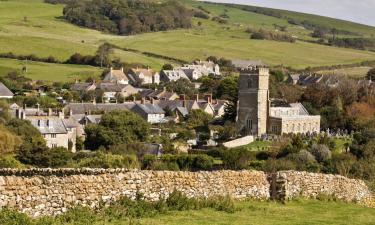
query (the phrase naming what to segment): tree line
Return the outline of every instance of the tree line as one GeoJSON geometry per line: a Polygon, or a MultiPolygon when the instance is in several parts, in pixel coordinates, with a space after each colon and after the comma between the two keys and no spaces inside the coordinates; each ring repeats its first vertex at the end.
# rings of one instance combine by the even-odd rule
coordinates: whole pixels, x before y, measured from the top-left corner
{"type": "Polygon", "coordinates": [[[147,32],[154,32],[180,28],[191,28],[191,22],[192,12],[178,2],[173,0],[161,3],[160,4],[152,1],[142,0],[135,1],[133,0],[92,0],[90,1],[68,1],[63,11],[64,18],[70,22],[77,25],[115,34],[125,35],[129,35],[147,32]]]}

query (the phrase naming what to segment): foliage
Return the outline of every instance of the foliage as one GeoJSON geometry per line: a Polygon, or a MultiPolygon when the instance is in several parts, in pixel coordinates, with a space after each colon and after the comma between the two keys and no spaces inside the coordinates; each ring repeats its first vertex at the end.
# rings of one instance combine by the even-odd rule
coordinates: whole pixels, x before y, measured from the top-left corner
{"type": "Polygon", "coordinates": [[[102,168],[127,168],[129,169],[134,168],[138,168],[138,163],[137,159],[135,155],[117,155],[100,151],[96,153],[84,158],[78,161],[78,167],[102,168]]]}
{"type": "Polygon", "coordinates": [[[157,159],[156,156],[150,155],[146,155],[143,160],[142,169],[163,170],[186,170],[190,171],[203,170],[212,170],[214,162],[214,158],[204,154],[185,154],[173,155],[163,154],[160,159],[157,159]]]}
{"type": "Polygon", "coordinates": [[[367,75],[367,79],[370,80],[375,81],[375,68],[372,68],[372,69],[368,71],[367,75]]]}
{"type": "Polygon", "coordinates": [[[15,151],[19,146],[21,142],[20,138],[15,135],[2,125],[0,125],[0,154],[3,155],[7,154],[8,153],[14,153],[15,151]]]}
{"type": "Polygon", "coordinates": [[[5,156],[0,156],[0,168],[15,168],[20,169],[24,168],[24,165],[19,161],[12,155],[7,155],[5,156]]]}
{"type": "Polygon", "coordinates": [[[197,92],[193,83],[192,83],[187,79],[183,78],[176,81],[169,82],[165,84],[165,88],[166,87],[168,91],[170,91],[174,92],[178,94],[183,94],[191,97],[195,94],[197,93],[197,92]]]}
{"type": "Polygon", "coordinates": [[[207,128],[209,123],[212,119],[212,116],[209,114],[200,109],[196,110],[191,110],[187,118],[187,120],[186,122],[188,127],[192,129],[193,128],[205,127],[207,128]]]}
{"type": "Polygon", "coordinates": [[[112,33],[129,35],[138,33],[162,31],[179,28],[189,28],[191,25],[191,12],[182,5],[176,1],[169,1],[158,4],[151,1],[139,1],[135,2],[130,0],[123,0],[119,1],[109,0],[92,0],[90,1],[78,1],[68,2],[63,12],[65,19],[74,24],[112,33]]]}
{"type": "Polygon", "coordinates": [[[274,33],[270,31],[267,31],[263,29],[259,29],[258,31],[252,31],[252,33],[250,37],[251,39],[266,40],[272,40],[277,41],[294,43],[297,40],[291,36],[287,34],[284,34],[274,33]]]}
{"type": "Polygon", "coordinates": [[[112,145],[124,144],[125,143],[130,143],[138,141],[144,141],[147,139],[149,132],[149,124],[142,118],[138,115],[128,111],[115,110],[103,115],[102,119],[98,125],[94,124],[91,124],[85,127],[85,131],[86,135],[85,145],[87,149],[95,150],[102,146],[107,148],[112,145]]]}

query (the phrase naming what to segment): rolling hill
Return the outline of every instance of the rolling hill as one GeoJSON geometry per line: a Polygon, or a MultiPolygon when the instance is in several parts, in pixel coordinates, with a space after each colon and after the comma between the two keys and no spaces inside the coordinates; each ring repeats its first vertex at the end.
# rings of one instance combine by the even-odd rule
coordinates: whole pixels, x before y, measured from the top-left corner
{"type": "MultiPolygon", "coordinates": [[[[70,24],[62,19],[63,5],[46,4],[41,0],[8,0],[0,2],[0,53],[11,52],[18,54],[34,54],[42,57],[53,56],[60,60],[65,60],[71,55],[77,52],[84,54],[93,54],[101,43],[109,42],[125,49],[131,49],[136,51],[115,50],[114,56],[128,63],[141,63],[159,70],[164,63],[176,63],[159,57],[143,53],[146,52],[170,57],[185,61],[190,61],[198,58],[203,59],[211,55],[219,57],[249,59],[261,59],[268,64],[289,66],[296,69],[302,69],[309,67],[356,63],[375,59],[375,52],[334,47],[307,42],[313,39],[308,35],[312,32],[299,25],[292,25],[288,23],[288,18],[307,18],[315,23],[332,26],[364,36],[372,38],[375,33],[375,28],[359,24],[323,17],[280,10],[279,12],[286,16],[279,18],[249,11],[228,5],[207,3],[188,0],[179,0],[188,7],[193,8],[201,7],[210,12],[211,18],[225,13],[229,17],[227,23],[221,24],[210,19],[193,18],[193,27],[189,29],[181,29],[161,32],[147,33],[131,36],[121,36],[103,33],[95,30],[80,27],[70,24]],[[287,26],[287,33],[300,39],[295,43],[291,43],[263,40],[251,40],[246,30],[250,28],[257,29],[261,28],[274,31],[279,26],[287,26]]],[[[70,80],[74,77],[68,70],[65,75],[54,75],[47,70],[40,70],[26,75],[36,79],[61,80],[59,81],[70,80]]],[[[8,59],[0,60],[0,73],[6,70],[1,68],[18,69],[21,62],[16,63],[8,59]]],[[[62,65],[48,64],[51,69],[61,67],[62,65]]],[[[93,69],[96,76],[101,73],[99,69],[93,69]]],[[[73,65],[63,65],[67,69],[73,65]]],[[[71,71],[76,71],[76,67],[71,71]]],[[[92,72],[92,68],[87,69],[92,72]]]]}

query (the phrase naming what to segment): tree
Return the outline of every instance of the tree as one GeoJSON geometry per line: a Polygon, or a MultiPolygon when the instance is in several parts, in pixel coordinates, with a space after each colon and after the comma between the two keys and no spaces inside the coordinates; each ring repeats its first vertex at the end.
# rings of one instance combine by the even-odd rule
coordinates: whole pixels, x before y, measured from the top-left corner
{"type": "Polygon", "coordinates": [[[149,124],[142,118],[136,114],[128,111],[114,110],[102,116],[101,122],[97,125],[93,124],[86,126],[85,131],[86,135],[85,146],[88,149],[95,150],[102,146],[108,148],[109,146],[122,144],[131,143],[139,141],[144,141],[148,138],[149,130],[149,124]]]}
{"type": "Polygon", "coordinates": [[[21,141],[19,137],[15,135],[2,125],[0,125],[0,154],[3,155],[10,153],[14,153],[18,146],[20,145],[21,141]]]}
{"type": "Polygon", "coordinates": [[[187,123],[190,128],[207,127],[209,123],[212,119],[212,116],[209,114],[200,109],[196,110],[191,110],[191,111],[188,116],[187,123]]]}
{"type": "Polygon", "coordinates": [[[96,54],[97,61],[101,68],[104,66],[102,65],[109,66],[111,63],[110,55],[114,52],[113,51],[112,45],[106,42],[106,43],[103,44],[99,46],[97,51],[96,54]]]}
{"type": "Polygon", "coordinates": [[[162,66],[162,70],[173,70],[174,66],[173,68],[173,65],[168,63],[169,64],[165,64],[162,66]]]}
{"type": "Polygon", "coordinates": [[[372,69],[368,71],[367,75],[367,79],[370,80],[375,81],[375,68],[372,68],[372,69]]]}
{"type": "Polygon", "coordinates": [[[193,83],[192,83],[187,79],[183,78],[176,81],[173,81],[166,84],[166,88],[170,91],[176,92],[176,93],[180,94],[184,94],[188,96],[192,96],[197,92],[193,83]]]}

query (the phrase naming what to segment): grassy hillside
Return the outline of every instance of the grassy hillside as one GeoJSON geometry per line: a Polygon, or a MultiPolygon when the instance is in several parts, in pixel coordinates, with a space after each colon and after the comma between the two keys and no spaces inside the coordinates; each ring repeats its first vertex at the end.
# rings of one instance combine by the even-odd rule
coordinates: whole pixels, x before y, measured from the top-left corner
{"type": "Polygon", "coordinates": [[[11,71],[17,71],[23,75],[27,77],[31,78],[35,80],[42,80],[59,81],[64,82],[71,81],[75,79],[81,79],[83,80],[89,77],[99,77],[103,71],[98,68],[90,66],[75,65],[55,64],[36,62],[15,60],[11,59],[0,59],[0,74],[6,74],[11,71]],[[22,73],[22,67],[27,64],[27,73],[22,73]]]}
{"type": "MultiPolygon", "coordinates": [[[[289,25],[286,19],[281,19],[222,5],[205,3],[188,0],[179,0],[189,7],[195,7],[199,5],[210,11],[212,16],[221,15],[224,11],[229,17],[229,24],[221,24],[209,20],[193,18],[193,29],[183,29],[164,32],[150,33],[132,36],[118,36],[99,32],[94,30],[78,27],[61,20],[63,5],[46,4],[41,0],[9,0],[0,2],[0,52],[12,52],[18,54],[32,54],[45,57],[51,55],[61,60],[65,60],[76,51],[82,54],[93,54],[100,44],[107,41],[121,47],[159,54],[187,61],[212,55],[229,58],[260,59],[271,65],[282,65],[300,69],[310,66],[317,66],[339,64],[347,64],[375,59],[375,53],[373,52],[331,47],[299,41],[292,43],[269,41],[249,40],[249,34],[245,32],[248,27],[255,28],[275,29],[274,24],[281,26],[288,26],[287,32],[302,39],[309,39],[309,31],[299,26],[289,25]],[[203,25],[197,26],[199,20],[203,25]]],[[[141,53],[137,53],[120,50],[115,50],[115,56],[128,63],[139,62],[159,70],[164,63],[171,63],[167,60],[148,56],[141,53]]],[[[355,32],[361,30],[367,30],[369,36],[374,32],[374,28],[347,22],[335,20],[341,28],[351,29],[355,32]]],[[[331,23],[331,19],[313,16],[325,23],[331,23]]],[[[8,67],[4,62],[0,60],[0,67],[8,67]]],[[[48,76],[48,79],[62,79],[54,76],[48,76]]],[[[56,67],[52,64],[48,66],[52,69],[56,67]]]]}
{"type": "MultiPolygon", "coordinates": [[[[366,225],[374,224],[375,220],[375,209],[365,208],[359,206],[348,204],[332,202],[325,202],[300,200],[287,203],[286,205],[272,202],[244,202],[237,205],[241,210],[231,214],[205,209],[199,211],[175,212],[165,215],[161,215],[154,218],[140,220],[140,224],[167,225],[180,225],[178,224],[204,225],[219,224],[224,225],[228,224],[247,225],[300,225],[304,224],[309,225],[350,225],[366,225]]],[[[118,225],[127,224],[126,222],[115,222],[110,225],[118,225]]]]}

